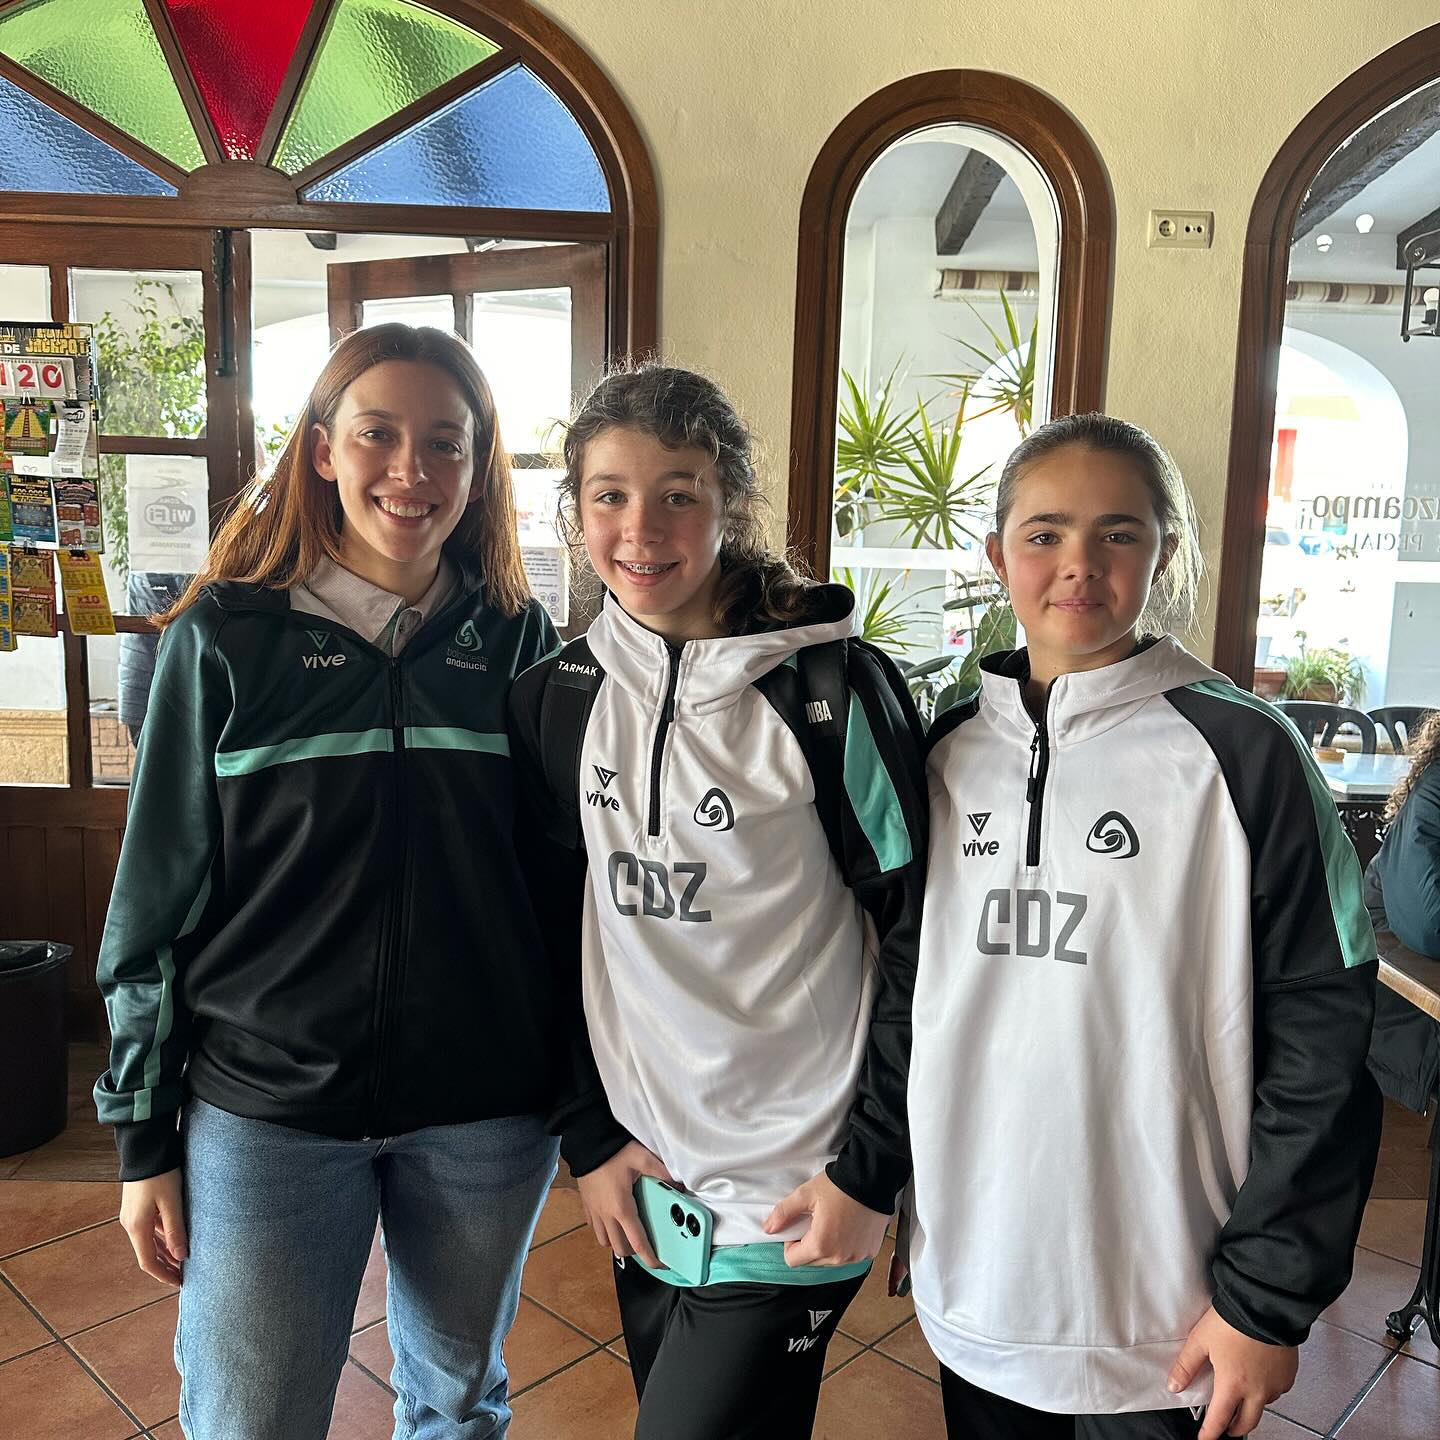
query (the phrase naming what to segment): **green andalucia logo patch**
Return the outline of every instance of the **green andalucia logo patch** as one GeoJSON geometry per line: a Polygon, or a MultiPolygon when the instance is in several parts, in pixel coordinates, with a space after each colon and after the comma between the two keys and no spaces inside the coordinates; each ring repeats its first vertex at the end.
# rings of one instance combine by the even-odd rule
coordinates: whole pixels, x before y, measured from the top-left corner
{"type": "Polygon", "coordinates": [[[482,641],[475,629],[473,620],[467,619],[460,628],[455,637],[455,646],[470,653],[482,649],[482,641]]]}

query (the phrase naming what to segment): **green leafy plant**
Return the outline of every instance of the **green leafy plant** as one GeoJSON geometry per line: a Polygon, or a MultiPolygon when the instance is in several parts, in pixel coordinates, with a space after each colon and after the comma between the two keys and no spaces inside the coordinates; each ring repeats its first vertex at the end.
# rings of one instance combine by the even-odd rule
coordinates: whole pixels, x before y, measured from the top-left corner
{"type": "Polygon", "coordinates": [[[899,523],[906,529],[912,549],[927,546],[948,550],[956,548],[966,539],[978,541],[984,538],[984,518],[994,497],[989,464],[967,475],[959,470],[968,395],[962,394],[955,418],[948,424],[933,424],[924,401],[918,401],[896,469],[882,477],[874,505],[878,518],[899,523]]]}
{"type": "MultiPolygon", "coordinates": [[[[1003,329],[997,330],[971,305],[988,335],[989,346],[955,338],[967,368],[928,377],[955,386],[956,414],[945,420],[937,418],[937,399],[917,395],[911,409],[898,399],[904,372],[898,363],[875,391],[845,371],[836,450],[835,527],[842,540],[880,520],[895,525],[900,533],[895,544],[952,551],[984,537],[997,481],[991,464],[971,471],[962,464],[966,424],[998,412],[1010,413],[1020,437],[1028,433],[1033,421],[1038,322],[1024,336],[1013,306],[1002,292],[1003,329]]],[[[964,612],[955,628],[969,635],[965,656],[934,655],[906,669],[907,681],[923,718],[928,719],[975,692],[979,684],[979,663],[987,654],[1016,644],[1016,621],[1002,589],[991,577],[961,581],[961,593],[944,605],[945,612],[964,612]]],[[[916,617],[897,600],[900,581],[870,579],[862,597],[848,570],[836,573],[856,590],[865,638],[902,654],[916,647],[903,639],[916,617]]]]}
{"type": "Polygon", "coordinates": [[[915,412],[900,413],[895,406],[894,393],[900,366],[896,365],[879,387],[872,401],[867,389],[850,374],[842,371],[842,380],[846,393],[838,415],[839,431],[836,448],[836,482],[834,506],[836,531],[842,538],[863,527],[869,517],[869,504],[884,485],[886,477],[898,466],[915,412]]]}
{"type": "Polygon", "coordinates": [[[884,649],[903,653],[914,647],[914,642],[906,638],[906,630],[914,615],[913,607],[907,615],[906,604],[939,587],[931,586],[899,596],[896,579],[880,579],[876,572],[864,571],[857,573],[848,568],[841,568],[835,575],[856,597],[856,607],[861,619],[860,638],[884,649]]]}
{"type": "MultiPolygon", "coordinates": [[[[100,413],[106,434],[191,438],[203,435],[206,416],[205,349],[203,317],[186,313],[171,283],[141,276],[134,281],[134,294],[125,304],[131,315],[123,319],[108,310],[94,326],[100,413]]],[[[120,575],[128,574],[129,562],[124,455],[101,456],[101,503],[109,562],[120,575]]]]}
{"type": "Polygon", "coordinates": [[[958,392],[973,392],[983,377],[985,390],[981,400],[993,398],[994,403],[977,414],[986,415],[999,411],[1011,413],[1022,438],[1032,427],[1037,354],[1038,318],[1033,322],[1028,337],[1022,337],[1017,317],[1005,293],[1001,291],[999,296],[1005,319],[1005,335],[998,333],[972,304],[967,306],[988,332],[993,347],[988,349],[957,337],[951,337],[959,347],[973,356],[976,368],[931,377],[958,387],[958,392]]]}
{"type": "Polygon", "coordinates": [[[1367,689],[1363,666],[1345,649],[1333,647],[1307,649],[1302,634],[1300,653],[1285,663],[1285,678],[1282,694],[1283,698],[1321,700],[1331,703],[1362,704],[1367,689]]]}

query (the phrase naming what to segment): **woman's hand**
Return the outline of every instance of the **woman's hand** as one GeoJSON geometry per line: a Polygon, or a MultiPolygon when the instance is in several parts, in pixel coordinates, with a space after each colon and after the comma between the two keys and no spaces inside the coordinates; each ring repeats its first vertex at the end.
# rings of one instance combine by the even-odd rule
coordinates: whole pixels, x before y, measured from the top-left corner
{"type": "Polygon", "coordinates": [[[123,1182],[120,1222],[131,1243],[142,1271],[162,1283],[179,1286],[182,1279],[181,1265],[188,1255],[188,1244],[183,1211],[182,1172],[179,1168],[141,1180],[123,1182]]]}
{"type": "Polygon", "coordinates": [[[1250,1338],[1228,1324],[1211,1306],[1191,1330],[1168,1379],[1172,1394],[1186,1389],[1208,1361],[1214,1373],[1214,1389],[1198,1440],[1221,1440],[1222,1435],[1247,1436],[1261,1420],[1266,1405],[1287,1392],[1295,1382],[1299,1358],[1298,1348],[1273,1345],[1250,1338]]]}
{"type": "Polygon", "coordinates": [[[875,1258],[882,1246],[890,1217],[872,1210],[843,1193],[823,1171],[788,1194],[770,1213],[763,1227],[767,1235],[782,1230],[803,1215],[810,1215],[809,1231],[799,1239],[785,1242],[785,1262],[792,1267],[811,1265],[844,1265],[875,1258]]]}
{"type": "Polygon", "coordinates": [[[577,1183],[587,1219],[600,1244],[608,1247],[618,1260],[634,1254],[653,1269],[665,1269],[654,1252],[639,1216],[633,1193],[634,1184],[640,1175],[651,1175],[672,1185],[676,1183],[657,1156],[637,1141],[632,1140],[603,1165],[578,1178],[577,1183]]]}

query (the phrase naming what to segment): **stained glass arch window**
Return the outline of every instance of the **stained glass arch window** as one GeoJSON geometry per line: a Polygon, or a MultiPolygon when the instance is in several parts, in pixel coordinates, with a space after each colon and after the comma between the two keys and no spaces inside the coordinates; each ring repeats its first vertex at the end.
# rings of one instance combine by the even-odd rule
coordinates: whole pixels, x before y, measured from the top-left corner
{"type": "Polygon", "coordinates": [[[465,23],[418,0],[165,0],[158,8],[139,0],[26,0],[0,14],[0,105],[45,160],[11,173],[7,189],[159,197],[183,195],[185,177],[205,167],[255,163],[294,179],[298,200],[609,213],[612,199],[600,158],[572,111],[525,61],[498,21],[465,23]]]}

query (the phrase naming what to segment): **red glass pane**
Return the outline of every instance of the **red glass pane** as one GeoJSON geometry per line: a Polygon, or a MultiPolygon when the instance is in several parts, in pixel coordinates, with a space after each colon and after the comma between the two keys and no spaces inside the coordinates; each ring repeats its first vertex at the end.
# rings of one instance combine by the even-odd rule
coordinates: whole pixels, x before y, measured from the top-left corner
{"type": "Polygon", "coordinates": [[[232,159],[252,159],[310,9],[312,0],[165,0],[174,29],[226,154],[232,159]]]}

